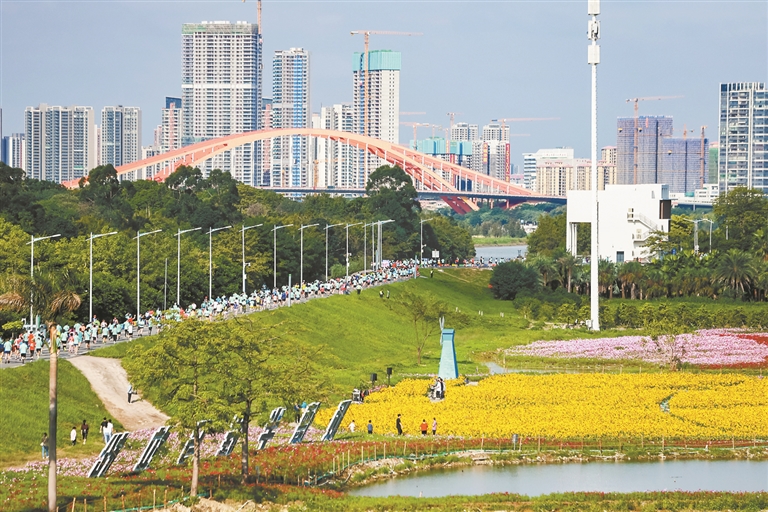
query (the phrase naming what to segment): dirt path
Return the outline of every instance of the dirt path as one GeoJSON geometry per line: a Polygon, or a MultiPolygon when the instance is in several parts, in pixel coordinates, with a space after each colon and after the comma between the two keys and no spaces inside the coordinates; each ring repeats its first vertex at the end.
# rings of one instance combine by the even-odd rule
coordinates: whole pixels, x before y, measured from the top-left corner
{"type": "Polygon", "coordinates": [[[83,373],[90,383],[94,391],[102,401],[109,413],[121,423],[127,431],[156,427],[163,425],[169,417],[142,398],[134,395],[130,405],[127,401],[127,391],[129,387],[129,383],[126,372],[123,368],[119,359],[106,358],[89,356],[82,356],[69,359],[70,363],[83,373]]]}

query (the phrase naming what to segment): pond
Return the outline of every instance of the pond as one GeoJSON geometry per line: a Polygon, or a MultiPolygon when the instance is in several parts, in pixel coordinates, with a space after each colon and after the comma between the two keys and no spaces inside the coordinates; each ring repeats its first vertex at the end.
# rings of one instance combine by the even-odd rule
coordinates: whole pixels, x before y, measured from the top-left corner
{"type": "Polygon", "coordinates": [[[453,495],[476,495],[494,493],[514,493],[532,496],[566,492],[600,492],[689,491],[753,492],[768,491],[768,461],[720,460],[668,460],[649,462],[599,462],[552,464],[533,464],[506,466],[472,466],[429,471],[396,478],[354,489],[349,494],[358,496],[384,497],[397,495],[406,496],[439,497],[453,495]]]}
{"type": "Polygon", "coordinates": [[[527,245],[512,245],[510,246],[493,246],[475,247],[476,258],[516,258],[519,256],[525,256],[527,252],[527,245]]]}

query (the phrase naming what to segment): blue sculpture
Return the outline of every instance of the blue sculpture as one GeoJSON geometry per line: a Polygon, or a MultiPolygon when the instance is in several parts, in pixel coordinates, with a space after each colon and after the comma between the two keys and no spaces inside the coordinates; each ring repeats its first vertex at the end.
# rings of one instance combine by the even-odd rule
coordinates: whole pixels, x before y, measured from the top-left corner
{"type": "Polygon", "coordinates": [[[441,344],[442,348],[438,374],[443,380],[450,380],[457,379],[459,375],[454,342],[455,330],[442,328],[441,335],[441,344]]]}

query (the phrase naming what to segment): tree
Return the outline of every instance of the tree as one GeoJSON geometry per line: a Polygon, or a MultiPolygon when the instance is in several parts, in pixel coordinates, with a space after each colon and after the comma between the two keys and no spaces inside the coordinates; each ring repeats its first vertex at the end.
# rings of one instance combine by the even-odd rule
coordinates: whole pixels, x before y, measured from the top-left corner
{"type": "Polygon", "coordinates": [[[407,289],[398,295],[394,303],[401,313],[403,313],[413,326],[415,338],[414,339],[417,352],[417,364],[421,364],[422,352],[428,338],[438,330],[440,317],[444,316],[448,311],[448,306],[433,295],[428,293],[420,294],[407,289]]]}
{"type": "Polygon", "coordinates": [[[495,298],[505,300],[514,300],[518,293],[523,290],[538,291],[540,288],[540,280],[538,272],[534,269],[527,266],[524,263],[516,261],[510,261],[498,265],[494,268],[490,283],[495,298]]]}
{"type": "Polygon", "coordinates": [[[540,254],[546,256],[552,257],[558,252],[564,252],[566,239],[566,214],[560,214],[558,215],[543,215],[539,217],[537,229],[528,238],[528,251],[533,254],[540,254]]]}
{"type": "MultiPolygon", "coordinates": [[[[366,186],[366,208],[372,216],[379,220],[391,219],[395,221],[394,236],[386,245],[395,257],[410,257],[418,252],[418,214],[421,209],[418,199],[418,194],[412,183],[411,179],[406,172],[397,166],[384,165],[375,170],[370,176],[366,186]]],[[[388,237],[393,237],[391,228],[386,231],[388,237]]]]}
{"type": "Polygon", "coordinates": [[[551,282],[556,282],[560,280],[560,276],[558,273],[558,267],[554,259],[548,256],[541,254],[537,254],[527,260],[527,264],[541,275],[542,285],[547,288],[551,282]]]}
{"type": "Polygon", "coordinates": [[[572,280],[574,269],[579,265],[579,261],[576,257],[569,253],[567,253],[557,259],[557,264],[559,265],[563,281],[567,284],[567,292],[572,293],[572,280]]]}
{"type": "Polygon", "coordinates": [[[190,495],[197,495],[200,461],[200,430],[203,422],[210,422],[210,427],[215,428],[225,424],[229,412],[220,387],[220,381],[215,370],[220,367],[218,358],[230,356],[225,346],[218,337],[227,332],[229,325],[190,319],[162,331],[155,344],[145,350],[139,345],[131,349],[124,363],[134,385],[140,389],[151,390],[153,402],[171,415],[170,422],[187,432],[191,432],[194,440],[194,451],[190,495]]]}
{"type": "Polygon", "coordinates": [[[715,276],[718,282],[722,283],[729,287],[734,293],[739,289],[743,296],[746,292],[746,288],[750,286],[757,273],[753,258],[749,253],[734,248],[721,255],[715,271],[715,276]]]}
{"type": "Polygon", "coordinates": [[[718,224],[728,230],[728,239],[725,247],[734,247],[744,251],[749,250],[753,243],[753,238],[756,231],[766,227],[766,220],[768,216],[768,202],[762,190],[737,187],[725,194],[720,195],[716,200],[713,206],[713,212],[718,219],[718,224]]]}
{"type": "Polygon", "coordinates": [[[9,277],[4,284],[4,292],[0,297],[0,309],[14,311],[20,313],[28,311],[32,303],[45,322],[50,338],[49,350],[50,356],[49,369],[49,445],[48,480],[48,512],[57,512],[57,444],[58,384],[57,379],[58,373],[57,344],[55,324],[56,318],[63,313],[75,311],[81,305],[81,298],[75,291],[69,273],[65,271],[56,277],[45,274],[36,276],[33,281],[32,278],[13,276],[9,277]]]}
{"type": "Polygon", "coordinates": [[[267,326],[247,319],[238,319],[220,325],[216,338],[221,350],[229,356],[216,358],[214,373],[219,380],[221,394],[233,412],[242,418],[241,430],[242,434],[241,471],[243,484],[247,481],[249,461],[249,426],[255,410],[255,404],[268,401],[278,403],[287,407],[308,397],[321,398],[321,389],[328,387],[321,377],[321,373],[313,362],[321,351],[319,347],[308,348],[284,338],[280,325],[267,326]]]}

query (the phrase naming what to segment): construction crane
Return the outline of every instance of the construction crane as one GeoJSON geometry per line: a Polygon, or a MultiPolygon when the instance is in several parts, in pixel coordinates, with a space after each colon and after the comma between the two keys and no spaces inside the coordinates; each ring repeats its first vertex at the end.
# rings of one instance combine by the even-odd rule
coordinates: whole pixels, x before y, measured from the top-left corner
{"type": "Polygon", "coordinates": [[[451,154],[451,142],[450,138],[452,129],[454,125],[455,117],[457,115],[462,115],[461,113],[453,112],[448,112],[447,114],[450,120],[449,128],[446,132],[446,152],[449,162],[453,162],[451,154]]]}
{"type": "Polygon", "coordinates": [[[637,185],[638,171],[638,144],[639,122],[639,101],[651,101],[682,98],[683,96],[679,95],[677,96],[665,96],[645,97],[631,98],[626,100],[626,103],[634,102],[634,133],[633,156],[633,183],[637,185]]]}
{"type": "Polygon", "coordinates": [[[378,35],[411,36],[420,36],[424,34],[420,33],[401,32],[387,31],[375,31],[358,30],[354,31],[351,31],[351,35],[364,35],[364,53],[363,57],[364,61],[364,70],[365,76],[363,96],[362,100],[364,107],[364,121],[363,134],[367,136],[369,131],[368,129],[369,99],[369,39],[371,34],[378,35]]]}
{"type": "Polygon", "coordinates": [[[547,121],[551,121],[560,120],[560,117],[551,117],[547,118],[509,118],[491,119],[491,123],[500,123],[502,126],[502,134],[506,127],[506,123],[517,122],[547,121]]]}
{"type": "Polygon", "coordinates": [[[420,127],[428,127],[432,126],[428,123],[403,122],[400,122],[401,125],[409,126],[413,127],[413,149],[417,151],[417,129],[420,127]]]}
{"type": "MultiPolygon", "coordinates": [[[[262,28],[262,4],[261,0],[257,0],[257,20],[258,32],[260,35],[263,33],[262,28]]],[[[247,0],[241,0],[244,4],[247,0]]]]}

